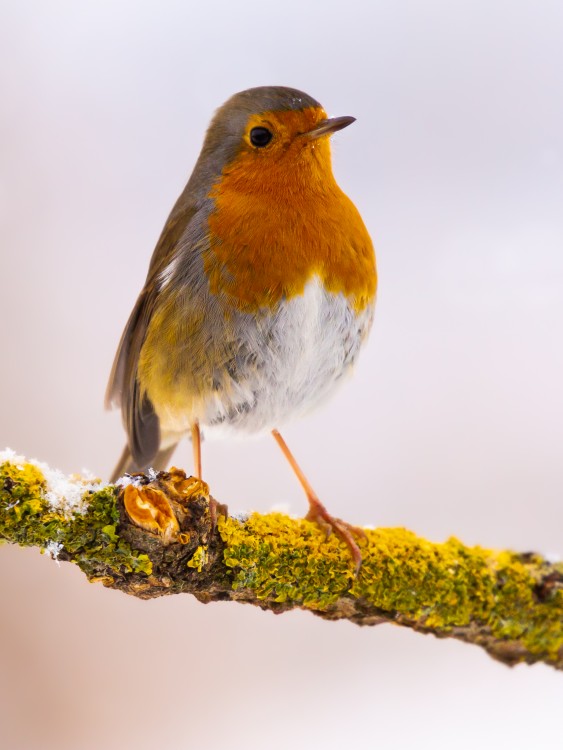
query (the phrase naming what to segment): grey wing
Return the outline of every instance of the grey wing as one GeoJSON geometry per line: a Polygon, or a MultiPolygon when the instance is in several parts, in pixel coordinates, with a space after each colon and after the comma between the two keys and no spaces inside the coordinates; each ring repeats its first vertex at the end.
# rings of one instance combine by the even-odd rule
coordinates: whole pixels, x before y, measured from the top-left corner
{"type": "Polygon", "coordinates": [[[160,431],[158,418],[149,399],[141,394],[137,376],[138,361],[148,325],[154,308],[155,296],[154,287],[145,287],[139,296],[121,338],[113,365],[106,393],[106,409],[115,406],[121,407],[123,422],[128,435],[129,447],[135,463],[141,466],[149,464],[158,450],[160,442],[160,431]]]}
{"type": "Polygon", "coordinates": [[[160,430],[159,421],[151,402],[141,391],[137,376],[139,358],[149,324],[158,301],[160,282],[160,275],[174,257],[177,247],[188,228],[195,211],[188,199],[188,188],[178,200],[168,219],[153,253],[145,286],[138,298],[122,335],[114,361],[107,388],[105,402],[106,408],[121,407],[123,422],[128,435],[128,442],[133,459],[138,466],[148,466],[160,448],[160,430]]]}

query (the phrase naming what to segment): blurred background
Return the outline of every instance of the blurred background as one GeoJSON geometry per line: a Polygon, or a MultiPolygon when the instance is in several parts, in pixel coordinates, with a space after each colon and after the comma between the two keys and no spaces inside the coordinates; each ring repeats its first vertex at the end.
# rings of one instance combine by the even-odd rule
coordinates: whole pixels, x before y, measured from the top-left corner
{"type": "MultiPolygon", "coordinates": [[[[304,2],[58,2],[2,0],[0,7],[0,352],[0,444],[69,472],[86,468],[105,479],[125,442],[118,414],[103,412],[103,394],[118,339],[146,274],[149,257],[169,210],[190,174],[213,110],[234,92],[255,85],[280,84],[301,88],[321,101],[331,116],[354,114],[358,122],[332,140],[336,177],[359,208],[376,244],[381,282],[375,326],[354,378],[320,411],[286,429],[285,436],[330,511],[354,523],[406,527],[439,542],[452,534],[471,544],[563,554],[563,6],[558,2],[475,0],[304,2]]],[[[562,676],[542,666],[507,669],[472,647],[387,626],[370,629],[322,621],[300,611],[279,617],[234,604],[201,605],[187,596],[143,602],[88,584],[77,568],[57,564],[33,551],[0,548],[0,731],[3,750],[183,749],[375,746],[437,748],[547,747],[561,734],[562,676]]],[[[204,443],[204,472],[215,496],[235,509],[260,509],[284,502],[294,515],[306,511],[305,498],[272,439],[204,443]]],[[[191,470],[191,450],[183,443],[174,461],[191,470]]]]}

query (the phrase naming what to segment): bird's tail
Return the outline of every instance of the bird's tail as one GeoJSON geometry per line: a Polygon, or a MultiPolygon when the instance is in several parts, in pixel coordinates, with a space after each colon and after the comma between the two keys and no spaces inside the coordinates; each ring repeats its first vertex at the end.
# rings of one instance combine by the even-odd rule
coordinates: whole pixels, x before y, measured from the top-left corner
{"type": "Polygon", "coordinates": [[[149,465],[143,466],[139,466],[134,459],[127,443],[116,466],[109,481],[113,484],[120,477],[127,473],[132,473],[145,471],[149,468],[153,468],[158,471],[168,468],[169,461],[178,443],[176,442],[159,450],[154,458],[149,465]]]}

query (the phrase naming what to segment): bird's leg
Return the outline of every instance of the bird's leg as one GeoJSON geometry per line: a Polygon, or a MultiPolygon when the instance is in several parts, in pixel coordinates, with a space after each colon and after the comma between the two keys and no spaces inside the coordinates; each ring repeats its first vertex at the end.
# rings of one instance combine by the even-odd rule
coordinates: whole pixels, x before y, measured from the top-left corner
{"type": "MultiPolygon", "coordinates": [[[[199,424],[197,421],[191,424],[191,432],[194,468],[194,473],[197,479],[202,480],[201,440],[201,434],[199,424]]],[[[209,507],[212,529],[215,529],[217,518],[217,501],[210,496],[209,499],[209,507]]]]}
{"type": "Polygon", "coordinates": [[[278,430],[274,429],[272,434],[290,465],[306,494],[309,504],[309,510],[305,518],[316,523],[327,532],[327,537],[333,530],[348,547],[355,563],[356,573],[360,570],[362,555],[357,543],[354,538],[354,534],[365,537],[365,533],[360,529],[330,515],[325,507],[316,494],[278,430]]]}
{"type": "Polygon", "coordinates": [[[199,424],[196,420],[191,426],[191,432],[193,456],[194,468],[195,477],[202,480],[201,446],[201,436],[199,424]]]}

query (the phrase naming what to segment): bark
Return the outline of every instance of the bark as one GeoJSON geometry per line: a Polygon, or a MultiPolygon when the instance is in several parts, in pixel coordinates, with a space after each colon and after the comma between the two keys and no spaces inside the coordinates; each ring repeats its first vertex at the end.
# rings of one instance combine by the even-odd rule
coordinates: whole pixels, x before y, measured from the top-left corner
{"type": "Polygon", "coordinates": [[[328,536],[312,522],[275,513],[234,518],[220,505],[216,523],[207,485],[177,469],[126,478],[115,486],[76,477],[66,478],[44,465],[31,462],[7,452],[0,456],[0,539],[26,546],[36,546],[59,560],[77,563],[90,580],[144,599],[189,592],[202,602],[231,600],[251,604],[278,613],[300,607],[328,620],[346,619],[363,626],[388,622],[441,637],[451,637],[480,646],[504,664],[543,662],[558,669],[563,669],[563,564],[549,562],[536,553],[518,553],[465,546],[456,539],[434,544],[404,529],[367,529],[358,542],[364,559],[357,575],[348,548],[334,535],[328,536]]]}

